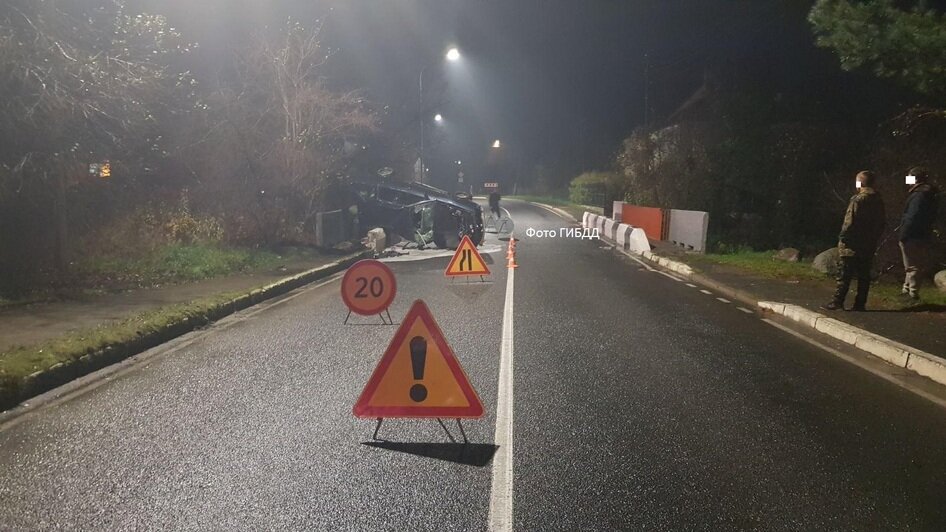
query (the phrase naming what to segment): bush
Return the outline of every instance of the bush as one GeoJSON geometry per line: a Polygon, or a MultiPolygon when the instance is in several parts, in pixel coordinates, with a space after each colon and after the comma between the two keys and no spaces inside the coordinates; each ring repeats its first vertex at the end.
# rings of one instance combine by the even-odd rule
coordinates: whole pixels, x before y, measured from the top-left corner
{"type": "Polygon", "coordinates": [[[599,206],[604,204],[615,192],[618,187],[617,178],[614,174],[603,172],[593,172],[583,173],[571,181],[569,188],[569,199],[574,203],[582,205],[590,205],[599,206]]]}

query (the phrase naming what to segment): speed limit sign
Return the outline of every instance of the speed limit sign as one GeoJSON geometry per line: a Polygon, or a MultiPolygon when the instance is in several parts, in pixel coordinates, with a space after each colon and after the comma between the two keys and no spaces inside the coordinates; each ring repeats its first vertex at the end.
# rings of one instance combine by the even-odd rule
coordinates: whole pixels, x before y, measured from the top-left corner
{"type": "Polygon", "coordinates": [[[393,272],[384,264],[379,261],[367,259],[357,262],[348,269],[343,277],[341,285],[341,294],[344,302],[349,309],[349,315],[345,318],[346,323],[352,312],[363,316],[378,315],[387,310],[394,299],[396,294],[396,282],[393,272]]]}

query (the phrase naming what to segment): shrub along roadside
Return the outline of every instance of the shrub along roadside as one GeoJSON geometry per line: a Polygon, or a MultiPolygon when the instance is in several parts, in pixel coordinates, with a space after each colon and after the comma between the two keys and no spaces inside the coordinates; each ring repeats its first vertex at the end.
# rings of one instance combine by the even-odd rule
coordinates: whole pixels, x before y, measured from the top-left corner
{"type": "Polygon", "coordinates": [[[368,252],[364,251],[342,258],[338,261],[248,292],[216,294],[184,304],[161,307],[112,324],[74,333],[42,345],[19,348],[0,354],[0,410],[11,408],[21,401],[155,346],[240,310],[343,270],[358,260],[367,256],[368,252]]]}
{"type": "Polygon", "coordinates": [[[135,257],[121,256],[95,257],[80,263],[78,268],[80,277],[92,283],[132,283],[136,285],[143,286],[161,283],[200,280],[228,274],[273,267],[285,258],[270,251],[219,246],[211,244],[193,244],[189,245],[175,244],[162,247],[142,256],[135,257]]]}

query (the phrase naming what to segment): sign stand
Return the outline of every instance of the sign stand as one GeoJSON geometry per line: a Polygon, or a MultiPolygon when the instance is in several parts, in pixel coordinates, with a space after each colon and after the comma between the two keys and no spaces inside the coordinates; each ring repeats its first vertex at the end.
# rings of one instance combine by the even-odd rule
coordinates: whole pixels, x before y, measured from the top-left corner
{"type": "MultiPolygon", "coordinates": [[[[373,441],[387,441],[378,437],[379,430],[383,422],[384,418],[379,417],[372,437],[373,441]]],[[[469,442],[461,422],[461,418],[455,418],[460,432],[462,436],[464,445],[468,444],[469,442]]],[[[441,418],[436,418],[441,427],[442,427],[453,444],[457,442],[444,424],[441,418]]]]}
{"type": "MultiPolygon", "coordinates": [[[[379,313],[377,315],[381,318],[382,324],[389,325],[394,325],[393,320],[391,317],[388,309],[385,309],[385,314],[387,314],[387,322],[383,314],[379,313]]],[[[347,325],[349,319],[352,313],[352,310],[349,310],[343,323],[347,325]]]]}

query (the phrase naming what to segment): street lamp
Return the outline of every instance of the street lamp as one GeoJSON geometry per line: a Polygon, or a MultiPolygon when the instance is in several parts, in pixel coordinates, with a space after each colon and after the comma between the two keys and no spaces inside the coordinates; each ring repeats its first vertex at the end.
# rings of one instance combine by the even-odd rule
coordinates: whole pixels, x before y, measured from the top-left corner
{"type": "Polygon", "coordinates": [[[501,148],[501,141],[498,139],[497,139],[493,142],[492,147],[493,148],[501,148]]]}
{"type": "Polygon", "coordinates": [[[443,121],[443,118],[441,114],[437,113],[436,115],[435,113],[434,120],[439,123],[443,121]]]}
{"type": "MultiPolygon", "coordinates": [[[[423,105],[423,81],[424,75],[428,68],[437,63],[431,63],[421,69],[418,78],[419,95],[418,93],[420,132],[419,154],[420,180],[422,183],[426,172],[424,161],[424,139],[425,123],[423,105]]],[[[445,54],[445,59],[451,62],[456,62],[461,58],[459,50],[455,47],[451,47],[445,54]]],[[[442,116],[438,114],[433,118],[438,122],[442,122],[442,116]]]]}

